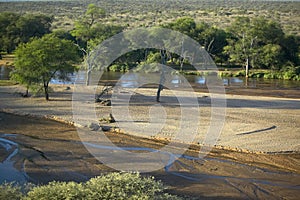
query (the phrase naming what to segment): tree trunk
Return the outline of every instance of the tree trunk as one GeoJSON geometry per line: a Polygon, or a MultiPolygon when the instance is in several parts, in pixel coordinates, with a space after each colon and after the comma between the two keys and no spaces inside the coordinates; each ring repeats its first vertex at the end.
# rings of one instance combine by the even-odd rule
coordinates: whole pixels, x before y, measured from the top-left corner
{"type": "Polygon", "coordinates": [[[159,102],[160,102],[160,94],[163,89],[163,87],[165,80],[165,68],[164,70],[165,66],[167,57],[166,56],[166,52],[165,50],[161,50],[161,54],[162,66],[162,71],[160,76],[160,80],[157,92],[156,101],[159,102]]]}
{"type": "Polygon", "coordinates": [[[49,94],[48,85],[50,83],[44,83],[44,88],[45,98],[48,102],[49,98],[49,94]]]}
{"type": "Polygon", "coordinates": [[[24,95],[24,97],[29,97],[29,88],[27,86],[26,91],[24,95]]]}
{"type": "Polygon", "coordinates": [[[163,85],[161,84],[159,84],[157,92],[156,101],[159,102],[160,102],[160,94],[163,89],[163,85]]]}
{"type": "Polygon", "coordinates": [[[246,78],[248,78],[249,72],[249,58],[247,58],[246,61],[246,69],[245,74],[246,78]]]}
{"type": "Polygon", "coordinates": [[[87,87],[88,86],[90,81],[91,72],[89,68],[88,70],[87,72],[86,83],[87,87]]]}

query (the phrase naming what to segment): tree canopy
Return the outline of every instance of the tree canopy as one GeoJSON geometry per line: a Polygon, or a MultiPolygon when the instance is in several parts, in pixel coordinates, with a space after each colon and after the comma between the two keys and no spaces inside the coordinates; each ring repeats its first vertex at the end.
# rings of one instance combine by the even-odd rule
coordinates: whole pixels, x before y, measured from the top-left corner
{"type": "Polygon", "coordinates": [[[0,50],[10,53],[21,43],[25,43],[29,41],[33,37],[40,37],[51,32],[50,30],[52,21],[52,17],[40,14],[29,14],[21,15],[13,13],[3,12],[5,13],[0,13],[0,50]]]}
{"type": "Polygon", "coordinates": [[[36,86],[40,87],[44,89],[45,99],[49,101],[49,83],[52,78],[67,80],[68,78],[67,74],[75,71],[75,67],[72,65],[79,61],[79,57],[78,55],[77,48],[71,41],[63,39],[59,39],[51,34],[48,34],[41,38],[36,38],[25,44],[20,45],[15,52],[16,61],[15,59],[15,69],[12,74],[12,78],[17,81],[27,86],[28,88],[36,86]]]}

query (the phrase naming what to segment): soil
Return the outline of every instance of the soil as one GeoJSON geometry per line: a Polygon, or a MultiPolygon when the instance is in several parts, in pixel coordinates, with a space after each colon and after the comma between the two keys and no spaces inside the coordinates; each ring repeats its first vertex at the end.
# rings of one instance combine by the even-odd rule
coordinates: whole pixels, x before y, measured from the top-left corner
{"type": "MultiPolygon", "coordinates": [[[[18,153],[10,159],[14,162],[14,167],[24,174],[27,180],[36,183],[45,183],[53,180],[68,181],[84,181],[92,177],[115,170],[111,163],[129,167],[129,169],[142,168],[148,169],[162,162],[167,166],[147,171],[143,175],[151,175],[169,186],[169,192],[182,196],[186,195],[198,199],[297,199],[300,194],[299,184],[300,180],[300,137],[299,116],[300,102],[297,90],[283,92],[284,98],[278,98],[276,91],[267,91],[249,90],[253,96],[235,95],[247,93],[242,90],[226,95],[227,101],[225,119],[222,131],[215,146],[207,156],[199,158],[199,152],[206,147],[196,141],[202,141],[209,127],[212,113],[211,106],[211,94],[200,91],[196,93],[201,115],[199,138],[190,144],[188,150],[181,156],[176,154],[187,147],[180,140],[170,141],[174,127],[178,126],[178,110],[180,106],[171,90],[163,90],[160,105],[155,104],[155,89],[149,88],[140,88],[133,92],[129,90],[121,94],[131,94],[130,100],[129,110],[133,119],[127,127],[126,120],[127,115],[115,116],[119,127],[112,123],[107,126],[116,126],[115,132],[106,132],[104,136],[98,130],[84,134],[87,128],[82,128],[92,122],[91,115],[79,112],[82,124],[76,124],[74,120],[74,100],[72,96],[74,89],[72,85],[54,85],[49,102],[45,101],[43,97],[22,98],[20,94],[25,90],[20,85],[0,87],[0,138],[18,143],[18,153]],[[140,135],[132,130],[131,124],[140,127],[148,127],[150,119],[157,125],[161,117],[149,119],[149,114],[165,115],[161,110],[163,107],[168,117],[162,133],[151,135],[140,135]],[[121,157],[117,159],[110,157],[111,153],[119,154],[119,149],[114,148],[108,149],[113,144],[118,147],[124,147],[128,152],[137,153],[135,158],[121,157]],[[142,153],[147,153],[156,151],[162,159],[159,163],[157,159],[140,159],[142,153]],[[86,148],[93,144],[101,145],[94,148],[86,148]],[[169,146],[170,153],[164,149],[169,146]],[[111,144],[104,139],[108,137],[111,144]]],[[[80,109],[90,105],[95,105],[95,109],[98,119],[108,117],[111,112],[111,107],[95,103],[93,98],[76,103],[80,109]]],[[[15,149],[9,149],[5,146],[0,145],[0,165],[6,161],[15,149]]],[[[96,88],[88,87],[80,91],[83,97],[88,97],[96,88]]],[[[195,129],[195,118],[185,121],[191,128],[195,129]]],[[[189,134],[187,126],[181,134],[189,134]]],[[[152,127],[148,130],[157,133],[156,127],[152,127]]],[[[122,105],[118,105],[117,109],[123,109],[122,105]]]]}
{"type": "MultiPolygon", "coordinates": [[[[196,199],[297,199],[300,194],[299,190],[300,172],[300,154],[295,152],[293,153],[276,153],[268,154],[246,153],[215,148],[211,151],[209,155],[202,159],[196,159],[200,146],[198,145],[192,145],[184,155],[195,157],[191,159],[180,158],[172,164],[168,170],[161,169],[143,174],[146,175],[151,175],[160,180],[169,187],[168,192],[182,196],[194,197],[196,199]]],[[[6,138],[19,144],[19,153],[13,158],[16,168],[24,171],[27,175],[30,181],[37,183],[45,183],[52,180],[69,181],[83,181],[95,176],[115,170],[107,166],[93,156],[89,152],[82,143],[82,138],[79,137],[77,129],[73,126],[50,120],[42,120],[39,118],[19,116],[5,113],[0,113],[0,138],[6,138]]],[[[122,147],[140,147],[156,149],[161,149],[169,142],[166,140],[148,139],[120,133],[106,132],[106,136],[117,146],[122,147]]],[[[1,161],[8,156],[8,152],[0,148],[1,161]]],[[[175,143],[173,148],[181,148],[182,143],[175,143]]],[[[148,164],[152,161],[146,161],[137,164],[141,165],[148,164]]]]}

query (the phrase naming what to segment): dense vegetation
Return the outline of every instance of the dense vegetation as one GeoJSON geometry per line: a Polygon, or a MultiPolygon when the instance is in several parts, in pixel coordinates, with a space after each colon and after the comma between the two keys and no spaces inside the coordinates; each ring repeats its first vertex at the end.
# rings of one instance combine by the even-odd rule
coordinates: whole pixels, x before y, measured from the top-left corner
{"type": "Polygon", "coordinates": [[[296,1],[279,1],[259,0],[255,1],[245,0],[184,0],[146,0],[142,1],[136,0],[87,0],[83,1],[79,0],[69,0],[67,1],[42,1],[20,2],[0,2],[0,12],[33,13],[41,13],[55,16],[54,21],[54,28],[64,27],[62,28],[72,29],[72,25],[77,18],[84,13],[88,4],[93,3],[107,11],[106,22],[130,27],[145,26],[151,26],[170,22],[184,16],[193,18],[197,23],[203,21],[221,28],[227,27],[237,16],[262,17],[273,20],[281,24],[285,32],[289,34],[300,34],[300,29],[299,25],[300,17],[300,3],[296,1]]]}
{"type": "Polygon", "coordinates": [[[68,73],[71,73],[75,71],[74,65],[80,60],[78,55],[77,48],[72,41],[56,37],[55,34],[48,34],[40,38],[33,39],[27,43],[23,43],[19,45],[15,52],[16,59],[15,60],[15,69],[11,75],[12,79],[26,86],[27,90],[25,96],[28,96],[28,88],[39,90],[41,85],[44,90],[45,99],[49,101],[49,83],[52,78],[57,78],[63,80],[68,80],[68,73]]]}
{"type": "MultiPolygon", "coordinates": [[[[244,68],[245,72],[237,74],[241,76],[252,77],[277,78],[295,80],[300,80],[300,36],[297,23],[299,21],[300,2],[263,2],[251,3],[247,1],[229,1],[225,3],[221,1],[189,0],[184,3],[175,0],[159,1],[144,1],[126,0],[124,1],[104,1],[87,4],[94,1],[73,1],[19,2],[0,2],[1,8],[6,10],[0,13],[0,50],[2,54],[14,53],[16,57],[15,64],[15,70],[12,76],[15,80],[27,86],[27,88],[39,86],[44,88],[46,100],[48,97],[48,85],[51,78],[56,77],[64,79],[67,73],[75,70],[74,63],[81,57],[85,67],[90,71],[91,67],[86,61],[92,49],[106,39],[122,31],[141,26],[159,26],[182,32],[195,40],[202,45],[220,67],[225,68],[236,66],[244,68]],[[58,46],[55,52],[60,51],[61,57],[52,50],[50,45],[55,46],[54,41],[58,46]],[[265,70],[253,73],[254,69],[260,69],[265,70]]],[[[160,51],[153,49],[141,49],[122,56],[113,63],[108,69],[114,71],[126,71],[135,67],[161,61],[160,51]]],[[[190,69],[189,60],[182,55],[172,55],[164,62],[178,69],[190,69]]],[[[222,73],[222,75],[235,76],[236,73],[222,73]]]]}
{"type": "Polygon", "coordinates": [[[119,200],[126,199],[137,200],[141,199],[146,200],[155,199],[157,200],[170,199],[174,200],[182,198],[169,194],[165,192],[166,187],[159,181],[155,181],[153,177],[143,177],[136,173],[109,173],[111,174],[104,175],[90,179],[90,180],[84,183],[68,182],[51,182],[45,185],[33,186],[35,185],[28,185],[22,188],[18,185],[6,184],[0,185],[0,199],[18,200],[22,199],[27,200],[54,199],[83,200],[92,200],[96,199],[111,200],[119,200]]]}

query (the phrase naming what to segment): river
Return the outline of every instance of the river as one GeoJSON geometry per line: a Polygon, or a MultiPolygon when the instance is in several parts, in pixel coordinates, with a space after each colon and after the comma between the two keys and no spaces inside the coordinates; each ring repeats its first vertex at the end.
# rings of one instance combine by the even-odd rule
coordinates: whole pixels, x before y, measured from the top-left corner
{"type": "MultiPolygon", "coordinates": [[[[300,89],[300,81],[281,80],[273,79],[262,79],[252,78],[246,79],[242,77],[223,77],[222,80],[225,87],[230,88],[243,88],[266,89],[296,89],[296,90],[300,89]]],[[[191,85],[195,88],[204,88],[206,85],[206,76],[190,75],[185,75],[185,77],[191,85]]],[[[125,74],[120,72],[104,72],[101,77],[101,81],[104,82],[114,83],[118,81],[125,74]]],[[[51,84],[73,84],[75,81],[78,74],[83,74],[83,72],[77,72],[69,75],[70,81],[63,81],[56,79],[51,80],[51,84]]],[[[5,66],[0,66],[0,80],[9,80],[9,74],[12,69],[5,66]]],[[[124,86],[129,87],[135,87],[136,83],[135,82],[135,77],[130,76],[126,76],[127,81],[124,81],[124,86]]],[[[175,74],[172,77],[171,83],[175,85],[181,82],[180,81],[179,76],[175,74]]],[[[84,79],[83,75],[80,77],[84,79]]]]}

